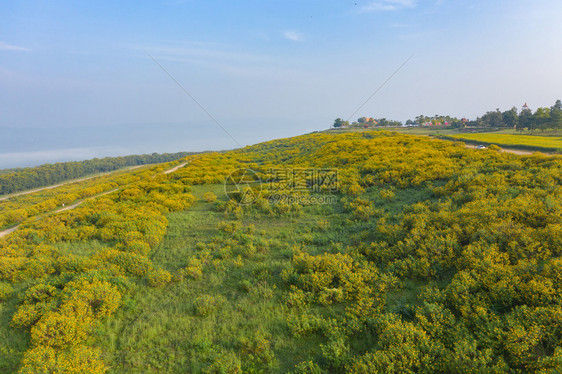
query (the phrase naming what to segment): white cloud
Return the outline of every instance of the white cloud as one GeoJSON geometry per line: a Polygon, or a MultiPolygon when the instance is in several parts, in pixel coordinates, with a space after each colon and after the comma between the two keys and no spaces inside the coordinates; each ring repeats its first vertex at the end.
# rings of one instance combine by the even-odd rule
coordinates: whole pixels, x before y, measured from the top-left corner
{"type": "Polygon", "coordinates": [[[386,11],[392,11],[404,9],[410,9],[416,7],[416,0],[379,0],[370,3],[362,7],[361,10],[363,12],[386,11]]]}
{"type": "Polygon", "coordinates": [[[259,55],[241,51],[235,46],[223,45],[211,43],[199,42],[162,42],[161,44],[131,45],[126,46],[130,49],[144,52],[159,58],[174,59],[190,59],[195,61],[222,62],[227,61],[240,63],[261,62],[270,60],[267,56],[259,55]]]}
{"type": "Polygon", "coordinates": [[[304,40],[302,34],[299,33],[295,31],[289,30],[284,32],[284,37],[289,40],[298,42],[304,40]]]}
{"type": "Polygon", "coordinates": [[[2,41],[0,41],[0,51],[30,51],[30,49],[25,47],[13,45],[11,45],[2,41]]]}

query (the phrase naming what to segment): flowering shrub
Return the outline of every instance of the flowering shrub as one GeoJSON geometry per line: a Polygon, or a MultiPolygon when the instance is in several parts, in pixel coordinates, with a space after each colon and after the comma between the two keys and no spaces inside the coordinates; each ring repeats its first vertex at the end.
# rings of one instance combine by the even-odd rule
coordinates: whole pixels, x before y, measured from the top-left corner
{"type": "Polygon", "coordinates": [[[64,314],[57,312],[47,313],[31,328],[31,344],[38,346],[50,346],[59,349],[63,348],[83,342],[90,332],[93,326],[93,320],[90,314],[86,302],[81,305],[74,304],[72,310],[75,314],[64,314]]]}
{"type": "Polygon", "coordinates": [[[151,286],[156,287],[162,287],[170,283],[170,282],[172,278],[171,274],[167,271],[162,269],[157,269],[159,270],[154,270],[148,273],[148,281],[151,286]]]}
{"type": "Polygon", "coordinates": [[[106,368],[101,359],[99,351],[83,345],[76,345],[64,350],[59,350],[55,349],[50,346],[38,346],[26,352],[22,361],[22,367],[19,372],[22,374],[48,374],[52,373],[63,374],[81,374],[85,373],[98,374],[106,373],[106,368]]]}
{"type": "Polygon", "coordinates": [[[191,259],[188,266],[182,270],[185,275],[191,278],[196,280],[201,278],[203,274],[203,262],[199,259],[191,259]]]}
{"type": "Polygon", "coordinates": [[[207,202],[211,203],[217,200],[217,196],[212,192],[206,192],[203,196],[203,197],[207,202]]]}
{"type": "MultiPolygon", "coordinates": [[[[314,209],[297,203],[268,201],[278,184],[272,184],[253,205],[239,206],[234,200],[213,205],[228,218],[218,224],[219,238],[194,247],[195,256],[179,274],[200,280],[203,270],[228,275],[256,262],[249,282],[235,281],[246,297],[276,303],[279,291],[286,296],[280,308],[292,340],[307,336],[315,345],[310,361],[297,365],[296,372],[426,372],[560,372],[562,333],[562,264],[562,159],[537,155],[523,157],[492,151],[478,152],[450,142],[386,132],[337,134],[315,134],[263,143],[232,152],[203,154],[176,172],[164,176],[156,169],[74,188],[60,189],[60,196],[46,190],[44,197],[28,196],[0,203],[0,225],[25,221],[17,231],[0,240],[0,300],[13,289],[4,282],[13,282],[21,301],[11,321],[13,327],[30,329],[30,346],[21,363],[21,372],[104,372],[99,354],[89,347],[91,331],[120,307],[128,277],[143,277],[156,288],[168,284],[173,276],[164,270],[156,270],[148,255],[165,238],[168,222],[164,214],[188,208],[195,200],[188,185],[220,183],[236,168],[252,167],[266,181],[273,168],[310,168],[337,170],[338,179],[331,187],[309,178],[303,187],[338,196],[329,220],[314,218],[296,232],[297,242],[310,246],[296,249],[288,266],[286,249],[293,239],[292,235],[271,239],[231,218],[259,222],[260,217],[289,218],[290,224],[314,209]],[[28,219],[58,207],[62,204],[116,188],[120,190],[85,202],[77,208],[37,220],[28,219]],[[91,250],[73,254],[66,252],[67,243],[97,239],[91,250]],[[286,264],[280,269],[284,282],[278,282],[278,267],[269,268],[263,260],[268,253],[286,264]]],[[[264,372],[276,370],[276,339],[257,335],[240,342],[237,356],[228,349],[212,352],[217,361],[204,368],[209,372],[264,372]]],[[[209,317],[226,301],[217,295],[200,295],[194,301],[194,314],[209,317]]],[[[308,196],[308,191],[287,191],[290,197],[308,196]]]]}

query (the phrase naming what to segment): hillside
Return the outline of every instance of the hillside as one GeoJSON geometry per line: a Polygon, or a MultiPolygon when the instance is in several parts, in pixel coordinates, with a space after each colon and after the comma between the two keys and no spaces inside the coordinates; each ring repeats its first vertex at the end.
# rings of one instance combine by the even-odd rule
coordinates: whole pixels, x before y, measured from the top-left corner
{"type": "Polygon", "coordinates": [[[121,157],[108,157],[101,159],[95,159],[83,161],[65,162],[43,165],[33,168],[23,168],[0,170],[0,195],[11,194],[17,192],[28,190],[87,176],[93,174],[109,172],[129,166],[138,166],[156,163],[161,163],[173,161],[187,156],[193,153],[182,152],[173,154],[155,154],[133,155],[121,157]]]}
{"type": "Polygon", "coordinates": [[[41,373],[188,373],[368,373],[561,372],[562,366],[562,157],[538,155],[522,156],[490,150],[473,150],[460,143],[390,132],[318,133],[263,143],[230,152],[192,155],[171,163],[130,170],[48,190],[0,201],[0,227],[22,226],[0,239],[0,372],[41,373]],[[55,213],[62,205],[83,202],[72,209],[55,213]]]}

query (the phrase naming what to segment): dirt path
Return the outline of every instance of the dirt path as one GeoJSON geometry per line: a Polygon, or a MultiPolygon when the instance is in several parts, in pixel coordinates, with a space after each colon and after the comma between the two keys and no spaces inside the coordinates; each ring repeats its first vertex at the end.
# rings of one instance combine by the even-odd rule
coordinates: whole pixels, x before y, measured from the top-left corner
{"type": "MultiPolygon", "coordinates": [[[[114,189],[97,195],[89,197],[81,201],[71,205],[46,213],[36,217],[36,220],[38,220],[49,214],[54,214],[65,211],[73,209],[77,207],[87,201],[109,194],[118,190],[119,189],[114,189]]],[[[21,225],[21,224],[10,228],[0,232],[0,238],[1,238],[17,230],[21,225]]]]}
{"type": "MultiPolygon", "coordinates": [[[[515,154],[520,155],[531,155],[538,151],[529,151],[510,149],[506,149],[502,148],[501,151],[503,152],[515,154]]],[[[469,144],[465,144],[465,147],[473,149],[477,149],[477,146],[475,145],[469,144]]]]}
{"type": "Polygon", "coordinates": [[[88,177],[70,180],[59,184],[54,185],[26,191],[16,193],[8,195],[9,196],[0,197],[0,201],[6,200],[15,197],[42,191],[59,187],[72,183],[76,183],[111,174],[120,171],[129,170],[133,170],[145,166],[154,165],[152,164],[148,164],[146,165],[139,165],[104,173],[98,174],[88,177]]]}
{"type": "Polygon", "coordinates": [[[19,226],[20,225],[16,226],[6,230],[0,232],[0,238],[1,238],[17,230],[19,226]]]}
{"type": "Polygon", "coordinates": [[[109,194],[118,190],[119,189],[114,189],[109,191],[90,197],[85,199],[79,202],[62,208],[54,211],[53,213],[58,213],[64,211],[70,210],[75,208],[85,202],[89,200],[93,199],[109,194]]]}
{"type": "Polygon", "coordinates": [[[189,163],[189,161],[184,163],[183,163],[175,167],[164,172],[164,174],[168,174],[174,172],[183,167],[189,163]]]}
{"type": "MultiPolygon", "coordinates": [[[[49,214],[54,214],[65,211],[71,210],[77,207],[83,203],[89,200],[95,199],[102,196],[118,191],[118,189],[112,189],[114,190],[107,191],[94,196],[89,197],[81,201],[76,203],[44,214],[35,218],[40,219],[49,214]]],[[[91,179],[97,176],[91,176],[93,177],[84,178],[77,180],[69,181],[58,185],[46,187],[32,191],[28,191],[3,198],[4,199],[19,195],[40,191],[42,190],[55,188],[69,183],[78,182],[84,180],[91,179]]],[[[0,238],[4,237],[17,230],[21,225],[21,224],[0,232],[0,238]]],[[[188,161],[162,173],[164,174],[168,174],[178,170],[183,167],[189,163],[188,161]]],[[[135,169],[146,165],[138,165],[140,166],[135,166],[129,169],[135,169]]]]}
{"type": "Polygon", "coordinates": [[[6,200],[15,197],[42,191],[59,187],[72,183],[76,183],[88,180],[102,175],[97,175],[95,176],[94,176],[83,178],[72,180],[62,183],[54,185],[26,191],[15,193],[7,196],[1,197],[0,196],[0,201],[6,200]]]}

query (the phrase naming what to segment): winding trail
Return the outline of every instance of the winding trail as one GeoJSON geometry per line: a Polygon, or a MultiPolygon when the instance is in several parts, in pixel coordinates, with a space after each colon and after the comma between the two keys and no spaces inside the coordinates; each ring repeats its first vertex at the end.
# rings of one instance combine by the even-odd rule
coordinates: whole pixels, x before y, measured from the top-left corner
{"type": "Polygon", "coordinates": [[[107,191],[97,195],[89,197],[77,203],[64,207],[54,211],[53,213],[57,213],[73,209],[85,202],[89,200],[93,199],[109,194],[113,192],[118,191],[118,189],[112,189],[114,190],[107,191]]]}
{"type": "Polygon", "coordinates": [[[120,171],[134,170],[135,169],[146,166],[152,165],[154,164],[147,164],[145,165],[138,165],[130,167],[123,169],[114,170],[109,172],[97,174],[92,176],[76,179],[69,180],[65,182],[50,186],[43,187],[36,189],[15,193],[2,197],[0,197],[0,201],[6,200],[15,197],[42,191],[59,187],[69,184],[76,183],[92,179],[97,177],[101,177],[120,171]]]}
{"type": "Polygon", "coordinates": [[[0,232],[0,238],[1,238],[15,231],[19,228],[20,225],[17,225],[17,226],[10,228],[6,230],[0,232]]]}
{"type": "MultiPolygon", "coordinates": [[[[48,215],[70,210],[74,209],[86,201],[95,199],[102,196],[115,192],[119,190],[118,188],[112,190],[101,193],[94,196],[89,197],[81,201],[65,207],[59,208],[53,211],[45,213],[39,216],[35,217],[36,221],[48,215]]],[[[43,190],[55,188],[67,184],[72,183],[94,178],[101,175],[98,175],[90,177],[70,181],[60,184],[46,187],[31,191],[27,191],[2,198],[0,200],[5,200],[11,197],[27,194],[43,190]]],[[[20,224],[17,225],[2,231],[0,231],[0,238],[4,237],[10,234],[18,229],[22,225],[20,224]]],[[[183,163],[168,170],[163,172],[163,174],[168,174],[178,170],[183,167],[189,163],[189,161],[183,163]]],[[[140,165],[130,168],[129,170],[135,169],[146,165],[140,165]]]]}
{"type": "Polygon", "coordinates": [[[189,161],[186,162],[181,164],[175,167],[164,172],[164,174],[168,174],[174,172],[183,167],[189,163],[189,161]]]}
{"type": "MultiPolygon", "coordinates": [[[[43,218],[48,215],[54,214],[65,211],[73,209],[77,207],[87,201],[118,191],[118,189],[112,189],[114,190],[107,191],[94,196],[89,197],[81,201],[71,205],[51,211],[35,217],[35,220],[39,220],[43,218]]],[[[17,230],[22,224],[19,224],[15,226],[0,232],[0,238],[1,238],[17,230]]]]}

